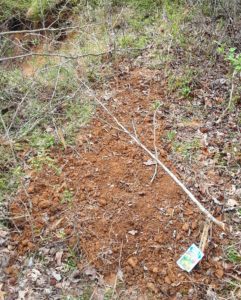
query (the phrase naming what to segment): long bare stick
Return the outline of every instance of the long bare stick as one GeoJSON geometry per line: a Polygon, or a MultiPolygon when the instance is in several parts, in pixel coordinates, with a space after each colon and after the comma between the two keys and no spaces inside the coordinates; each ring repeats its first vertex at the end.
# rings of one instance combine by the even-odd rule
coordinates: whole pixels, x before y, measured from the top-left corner
{"type": "Polygon", "coordinates": [[[94,93],[86,83],[80,80],[83,85],[90,91],[93,96],[95,100],[111,117],[122,130],[138,145],[147,153],[148,153],[151,158],[155,160],[168,175],[173,179],[176,184],[180,186],[182,190],[186,193],[192,202],[196,204],[196,205],[202,213],[206,215],[211,221],[220,227],[224,230],[225,230],[225,223],[222,222],[218,220],[200,203],[196,198],[186,187],[165,165],[157,158],[155,154],[154,154],[135,136],[123,125],[119,121],[106,106],[106,105],[101,102],[95,95],[94,93]]]}
{"type": "Polygon", "coordinates": [[[96,53],[91,53],[79,55],[66,55],[62,53],[47,53],[49,52],[43,53],[31,52],[24,54],[10,57],[6,57],[0,58],[0,62],[2,61],[6,61],[11,60],[23,58],[33,56],[38,56],[45,57],[43,56],[50,57],[59,57],[69,59],[76,59],[91,56],[99,56],[104,55],[110,52],[111,51],[104,51],[106,52],[96,53]]]}
{"type": "Polygon", "coordinates": [[[97,53],[90,53],[75,55],[67,55],[63,53],[56,53],[42,52],[44,53],[38,52],[31,52],[15,56],[7,57],[0,58],[0,62],[18,59],[20,59],[33,56],[50,57],[59,57],[69,59],[77,59],[91,56],[95,57],[102,56],[108,54],[110,54],[115,52],[119,52],[138,51],[142,51],[148,49],[146,48],[128,48],[126,49],[111,49],[103,52],[97,53]]]}
{"type": "Polygon", "coordinates": [[[45,31],[53,32],[58,31],[62,31],[73,30],[79,28],[79,26],[75,26],[71,27],[57,28],[43,28],[28,30],[20,30],[12,31],[0,32],[0,36],[8,35],[19,34],[33,33],[45,31]]]}

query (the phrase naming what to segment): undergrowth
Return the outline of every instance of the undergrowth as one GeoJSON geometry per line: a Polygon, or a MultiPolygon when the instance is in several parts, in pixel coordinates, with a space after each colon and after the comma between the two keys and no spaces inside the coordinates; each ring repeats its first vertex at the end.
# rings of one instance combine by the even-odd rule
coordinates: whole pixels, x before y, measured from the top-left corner
{"type": "MultiPolygon", "coordinates": [[[[33,39],[29,47],[29,40],[22,42],[33,51],[41,44],[44,51],[76,56],[90,53],[95,54],[79,59],[60,57],[35,57],[27,59],[24,63],[0,65],[0,111],[2,119],[0,126],[1,141],[0,150],[0,203],[6,200],[17,188],[27,170],[40,171],[46,164],[58,174],[62,172],[50,154],[52,147],[60,147],[64,150],[69,147],[75,147],[76,134],[91,120],[96,108],[92,95],[82,83],[86,83],[98,91],[108,88],[118,61],[133,58],[137,66],[145,65],[149,68],[162,71],[167,86],[166,95],[183,101],[183,105],[191,106],[202,83],[200,79],[205,77],[206,69],[199,66],[206,62],[211,70],[216,65],[223,65],[227,71],[223,76],[233,88],[232,97],[227,93],[223,106],[229,106],[229,101],[234,111],[240,100],[240,86],[241,56],[237,48],[232,47],[232,40],[222,33],[226,30],[225,15],[212,23],[206,17],[214,8],[208,3],[204,3],[201,7],[191,6],[190,2],[161,0],[107,1],[90,0],[86,5],[85,1],[71,1],[73,13],[68,21],[72,25],[77,25],[84,28],[62,38],[55,34],[33,39]],[[23,72],[25,62],[32,71],[30,75],[23,72]],[[106,55],[97,55],[103,51],[106,55]]],[[[43,1],[41,9],[37,0],[32,1],[22,0],[17,2],[9,0],[1,3],[0,23],[14,15],[21,17],[31,10],[30,19],[44,18],[45,14],[57,1],[43,1]]],[[[171,144],[171,149],[186,160],[192,161],[198,156],[202,147],[199,139],[180,140],[177,130],[169,130],[165,139],[171,144]]],[[[6,56],[14,54],[14,39],[3,38],[1,50],[6,56]]],[[[226,254],[228,260],[233,263],[240,263],[240,256],[236,249],[230,248],[226,254]]],[[[71,205],[74,196],[71,190],[64,190],[61,202],[71,205]]],[[[65,267],[75,269],[75,261],[71,256],[65,267]]],[[[233,155],[238,155],[230,147],[229,152],[233,155]]],[[[64,232],[59,231],[58,235],[63,238],[64,232]]],[[[20,47],[17,51],[25,51],[20,47]]],[[[110,297],[108,291],[106,298],[110,297]]],[[[88,290],[85,297],[89,296],[88,290]]]]}

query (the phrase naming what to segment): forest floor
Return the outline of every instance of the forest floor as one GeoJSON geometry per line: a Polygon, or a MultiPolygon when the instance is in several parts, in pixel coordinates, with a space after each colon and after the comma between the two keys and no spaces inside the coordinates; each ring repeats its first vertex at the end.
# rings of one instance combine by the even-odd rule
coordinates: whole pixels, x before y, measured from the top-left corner
{"type": "MultiPolygon", "coordinates": [[[[4,269],[1,279],[0,299],[107,299],[236,299],[241,296],[240,279],[240,194],[240,161],[239,146],[240,129],[237,122],[238,108],[225,114],[225,94],[228,88],[227,69],[223,64],[213,71],[212,66],[207,66],[208,72],[201,75],[190,91],[187,82],[180,83],[162,68],[150,66],[152,47],[143,50],[138,56],[130,57],[122,55],[112,58],[109,54],[101,59],[101,72],[105,82],[95,80],[87,92],[84,84],[81,91],[90,97],[94,112],[86,123],[77,130],[74,136],[74,145],[58,130],[59,145],[51,145],[43,156],[31,155],[31,148],[26,146],[16,153],[19,160],[32,163],[25,167],[22,182],[16,194],[7,205],[11,227],[0,230],[1,246],[1,265],[4,269]],[[95,96],[101,100],[117,119],[139,138],[153,152],[157,149],[159,159],[178,176],[213,215],[227,224],[227,231],[223,231],[214,224],[210,227],[202,261],[189,273],[182,271],[176,262],[192,243],[199,245],[205,224],[206,218],[166,173],[156,165],[154,161],[124,133],[107,113],[94,100],[95,96]],[[181,89],[182,96],[170,88],[170,80],[181,89]]],[[[33,77],[36,71],[26,59],[19,67],[25,78],[33,77]]],[[[180,70],[182,55],[178,55],[178,51],[169,49],[176,58],[175,63],[169,62],[175,70],[180,70]]],[[[33,66],[43,65],[47,62],[41,57],[33,66]]],[[[78,74],[81,83],[86,71],[81,69],[78,74]]],[[[57,128],[45,126],[46,132],[51,133],[57,128]]],[[[58,105],[58,114],[64,110],[65,104],[58,105]]],[[[63,42],[66,50],[72,38],[63,42]]],[[[178,74],[178,81],[183,76],[178,74]]]]}

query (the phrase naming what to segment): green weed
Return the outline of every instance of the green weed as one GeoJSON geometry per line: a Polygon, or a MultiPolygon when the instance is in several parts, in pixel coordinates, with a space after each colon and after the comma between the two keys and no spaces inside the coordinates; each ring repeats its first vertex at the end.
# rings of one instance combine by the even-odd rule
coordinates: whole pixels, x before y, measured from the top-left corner
{"type": "Polygon", "coordinates": [[[94,112],[94,106],[90,101],[86,101],[82,103],[80,102],[74,102],[70,104],[69,105],[66,110],[66,120],[68,121],[66,126],[65,127],[64,131],[67,137],[68,142],[72,142],[76,132],[84,125],[89,121],[94,112]]]}
{"type": "Polygon", "coordinates": [[[17,0],[19,1],[11,0],[7,0],[5,1],[1,1],[0,20],[0,22],[2,22],[11,17],[14,15],[18,15],[18,16],[24,13],[27,9],[31,3],[32,0],[17,0]]]}
{"type": "Polygon", "coordinates": [[[229,52],[226,59],[229,61],[234,71],[238,73],[239,72],[241,72],[241,53],[236,53],[236,48],[231,48],[230,47],[229,52]]]}
{"type": "MultiPolygon", "coordinates": [[[[59,229],[56,234],[56,236],[60,239],[65,239],[66,237],[66,235],[64,229],[59,229]]],[[[68,265],[68,260],[67,263],[68,265]]]]}
{"type": "Polygon", "coordinates": [[[127,34],[123,36],[119,38],[118,38],[117,42],[121,49],[122,48],[136,48],[141,49],[145,47],[148,43],[149,39],[148,37],[144,35],[138,36],[130,34],[127,34]]]}
{"type": "Polygon", "coordinates": [[[53,135],[48,133],[42,133],[38,131],[35,131],[30,138],[30,146],[34,148],[39,151],[41,150],[45,150],[50,148],[51,147],[55,145],[55,139],[53,135]]]}
{"type": "Polygon", "coordinates": [[[189,159],[190,158],[194,155],[197,154],[198,150],[200,150],[201,145],[199,139],[193,139],[192,141],[184,142],[174,142],[173,145],[173,150],[176,152],[181,154],[185,159],[189,159]]]}
{"type": "Polygon", "coordinates": [[[232,246],[228,248],[227,251],[226,256],[227,254],[227,259],[231,262],[235,264],[240,264],[241,262],[241,254],[232,246]]]}
{"type": "Polygon", "coordinates": [[[176,131],[172,130],[170,131],[168,131],[166,135],[168,141],[171,142],[175,140],[176,136],[176,131]]]}
{"type": "Polygon", "coordinates": [[[83,292],[82,296],[80,296],[79,300],[89,300],[91,297],[93,293],[93,288],[89,286],[85,288],[83,292]]]}
{"type": "Polygon", "coordinates": [[[5,197],[11,193],[16,191],[21,181],[22,176],[23,178],[24,173],[21,167],[19,166],[11,166],[4,172],[0,173],[0,204],[2,200],[3,201],[5,197]]]}
{"type": "Polygon", "coordinates": [[[72,191],[68,190],[64,190],[63,194],[62,195],[61,203],[64,203],[71,204],[73,200],[74,195],[72,191]]]}
{"type": "Polygon", "coordinates": [[[169,91],[173,92],[177,91],[182,97],[189,97],[192,91],[192,85],[193,85],[196,74],[197,73],[193,70],[188,70],[184,69],[182,73],[183,74],[177,74],[171,73],[168,78],[168,87],[169,91]]]}
{"type": "Polygon", "coordinates": [[[44,168],[42,167],[47,166],[55,171],[55,172],[58,176],[61,172],[61,169],[57,166],[54,160],[55,159],[50,158],[46,152],[44,151],[40,152],[39,152],[37,156],[30,158],[29,162],[32,167],[33,168],[37,171],[39,172],[44,168]]]}
{"type": "Polygon", "coordinates": [[[76,269],[77,267],[77,265],[76,258],[72,256],[71,256],[69,257],[68,257],[66,262],[65,263],[65,271],[67,272],[72,270],[72,271],[76,269]]]}

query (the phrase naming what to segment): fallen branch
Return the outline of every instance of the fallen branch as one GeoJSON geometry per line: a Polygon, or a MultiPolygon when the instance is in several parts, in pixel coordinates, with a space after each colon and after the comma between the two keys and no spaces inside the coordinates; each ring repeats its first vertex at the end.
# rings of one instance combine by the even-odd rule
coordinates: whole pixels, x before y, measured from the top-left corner
{"type": "Polygon", "coordinates": [[[33,56],[50,57],[57,57],[69,59],[73,59],[73,60],[86,57],[92,56],[96,57],[105,55],[110,54],[115,52],[119,52],[138,51],[142,51],[148,48],[128,48],[126,49],[110,49],[110,50],[98,53],[90,53],[75,55],[66,55],[62,53],[56,53],[42,52],[44,53],[31,52],[15,56],[6,57],[0,58],[0,62],[11,60],[20,59],[33,56]]]}
{"type": "Polygon", "coordinates": [[[87,84],[79,79],[80,82],[90,91],[93,96],[95,100],[107,113],[107,114],[111,116],[111,117],[122,130],[124,132],[138,145],[153,159],[157,162],[158,166],[159,164],[163,170],[173,179],[176,184],[180,186],[182,190],[186,193],[192,202],[196,204],[200,211],[214,223],[220,227],[224,230],[225,230],[225,223],[222,222],[218,220],[200,203],[196,198],[186,187],[165,165],[156,157],[156,155],[151,152],[146,146],[121,123],[119,121],[106,106],[104,103],[95,96],[95,93],[91,90],[87,84]]]}
{"type": "Polygon", "coordinates": [[[47,53],[49,52],[44,53],[40,53],[32,52],[20,55],[9,57],[0,58],[0,62],[5,61],[19,59],[28,57],[33,56],[50,57],[59,57],[69,59],[75,59],[82,58],[90,56],[99,56],[104,55],[110,52],[110,51],[106,52],[96,53],[91,53],[79,55],[70,55],[70,56],[60,53],[47,53]]]}
{"type": "Polygon", "coordinates": [[[43,28],[28,30],[20,30],[12,31],[0,32],[0,36],[11,35],[16,34],[20,34],[33,33],[46,31],[50,32],[61,31],[73,30],[81,27],[77,26],[71,26],[73,27],[57,28],[52,28],[46,27],[48,28],[43,28]]]}

